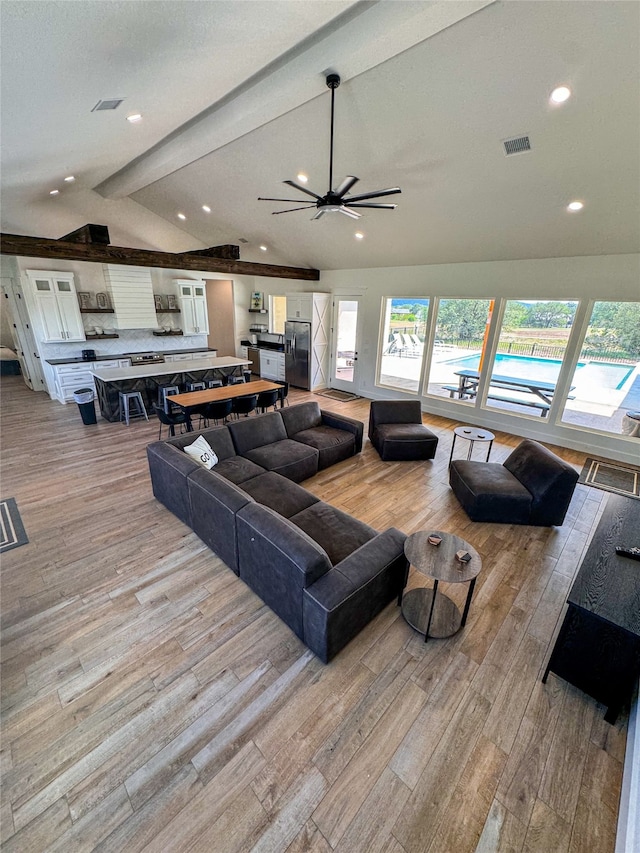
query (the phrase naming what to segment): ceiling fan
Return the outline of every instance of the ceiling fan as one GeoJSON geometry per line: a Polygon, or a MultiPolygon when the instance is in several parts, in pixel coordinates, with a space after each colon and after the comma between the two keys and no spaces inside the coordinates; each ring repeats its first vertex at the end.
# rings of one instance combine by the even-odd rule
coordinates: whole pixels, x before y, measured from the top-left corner
{"type": "MultiPolygon", "coordinates": [[[[401,189],[397,187],[370,192],[352,196],[347,194],[360,178],[353,176],[347,176],[337,188],[332,190],[333,180],[334,105],[335,93],[341,82],[338,74],[333,73],[326,76],[326,83],[331,92],[331,119],[330,142],[329,179],[329,192],[322,196],[291,180],[284,181],[284,183],[314,198],[313,202],[306,202],[303,206],[273,212],[274,215],[317,207],[317,213],[311,218],[318,219],[327,213],[338,212],[356,220],[362,215],[353,208],[395,209],[397,204],[371,203],[367,200],[400,193],[401,189]]],[[[258,200],[289,202],[303,202],[303,199],[264,198],[259,196],[258,200]]]]}

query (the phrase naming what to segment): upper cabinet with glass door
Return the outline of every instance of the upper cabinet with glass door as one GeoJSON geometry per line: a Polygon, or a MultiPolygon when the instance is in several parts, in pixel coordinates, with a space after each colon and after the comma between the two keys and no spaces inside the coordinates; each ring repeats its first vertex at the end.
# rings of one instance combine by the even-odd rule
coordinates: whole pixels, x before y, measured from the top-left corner
{"type": "Polygon", "coordinates": [[[182,315],[183,335],[205,335],[209,333],[208,316],[206,294],[206,286],[203,281],[185,280],[175,280],[178,287],[178,296],[182,315]]]}
{"type": "Polygon", "coordinates": [[[75,288],[73,273],[64,273],[34,270],[27,270],[27,275],[35,297],[41,323],[41,341],[46,342],[73,342],[86,340],[75,288]]]}

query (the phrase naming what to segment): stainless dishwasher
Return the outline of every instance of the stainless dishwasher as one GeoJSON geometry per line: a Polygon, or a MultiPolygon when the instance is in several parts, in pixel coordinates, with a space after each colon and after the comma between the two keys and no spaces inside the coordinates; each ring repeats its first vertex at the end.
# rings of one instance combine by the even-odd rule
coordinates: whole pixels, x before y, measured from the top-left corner
{"type": "Polygon", "coordinates": [[[247,352],[248,352],[247,356],[248,360],[252,362],[251,367],[251,373],[260,376],[260,351],[257,347],[253,347],[249,346],[247,352]]]}

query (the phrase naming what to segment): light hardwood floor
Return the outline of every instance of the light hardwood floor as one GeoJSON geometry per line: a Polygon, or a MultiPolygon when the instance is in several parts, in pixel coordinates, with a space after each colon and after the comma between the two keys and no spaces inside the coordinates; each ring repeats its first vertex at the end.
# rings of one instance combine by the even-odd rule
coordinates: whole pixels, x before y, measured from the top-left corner
{"type": "MultiPolygon", "coordinates": [[[[408,853],[513,851],[603,853],[613,851],[627,723],[626,714],[613,727],[603,722],[603,707],[551,674],[545,687],[540,679],[573,576],[608,495],[578,485],[564,526],[554,529],[470,523],[448,488],[447,469],[453,422],[425,415],[425,421],[441,438],[434,462],[383,464],[367,440],[362,454],[307,480],[305,487],[377,528],[438,529],[460,534],[478,549],[484,561],[466,629],[448,640],[422,642],[391,604],[328,667],[319,662],[278,618],[188,529],[151,496],[144,446],[157,436],[157,422],[83,426],[75,403],[65,406],[28,391],[18,378],[2,377],[2,498],[16,497],[30,542],[2,557],[2,850],[11,851],[198,851],[220,853],[228,851],[408,853]]],[[[367,400],[342,404],[320,397],[323,407],[367,421],[367,400]]],[[[503,460],[519,439],[498,433],[492,459],[503,460]]],[[[582,454],[560,451],[579,468],[582,454]]],[[[312,397],[292,390],[291,403],[312,397]]],[[[410,585],[427,583],[412,571],[410,585]]]]}

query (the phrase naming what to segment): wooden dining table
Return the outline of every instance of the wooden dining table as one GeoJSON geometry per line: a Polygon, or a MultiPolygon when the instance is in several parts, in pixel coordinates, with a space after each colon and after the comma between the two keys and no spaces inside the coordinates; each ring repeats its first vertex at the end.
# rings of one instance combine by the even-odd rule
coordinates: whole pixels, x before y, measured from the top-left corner
{"type": "Polygon", "coordinates": [[[283,386],[275,382],[260,379],[256,380],[202,390],[169,395],[165,398],[170,402],[177,405],[184,410],[186,417],[186,423],[187,431],[193,431],[190,415],[193,410],[209,403],[257,394],[264,391],[281,390],[283,386]]]}

